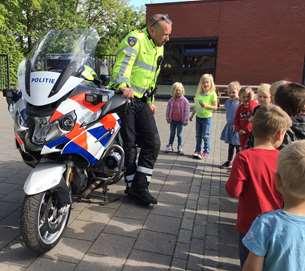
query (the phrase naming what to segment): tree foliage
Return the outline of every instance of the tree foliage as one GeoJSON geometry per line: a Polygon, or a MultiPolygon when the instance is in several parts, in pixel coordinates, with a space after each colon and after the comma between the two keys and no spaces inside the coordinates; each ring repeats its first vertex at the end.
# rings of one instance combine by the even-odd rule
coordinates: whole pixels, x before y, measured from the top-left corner
{"type": "Polygon", "coordinates": [[[10,35],[10,29],[8,26],[8,19],[7,21],[9,11],[6,8],[3,4],[0,4],[0,54],[8,54],[10,58],[10,78],[13,84],[16,82],[16,76],[18,63],[20,62],[23,57],[22,51],[20,47],[18,42],[16,40],[16,36],[10,35]]]}
{"type": "Polygon", "coordinates": [[[14,85],[16,78],[16,74],[17,66],[21,59],[32,49],[34,44],[50,29],[64,29],[93,27],[97,30],[101,38],[101,40],[97,55],[110,54],[114,54],[119,41],[130,31],[144,26],[144,12],[133,10],[126,0],[29,0],[0,0],[0,53],[8,53],[10,58],[11,76],[14,85]]]}

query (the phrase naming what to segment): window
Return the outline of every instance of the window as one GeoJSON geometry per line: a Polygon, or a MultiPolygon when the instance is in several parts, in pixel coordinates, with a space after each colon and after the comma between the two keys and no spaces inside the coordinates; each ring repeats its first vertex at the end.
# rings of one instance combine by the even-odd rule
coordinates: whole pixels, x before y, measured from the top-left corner
{"type": "Polygon", "coordinates": [[[217,48],[217,39],[203,39],[199,40],[185,39],[181,39],[177,40],[172,40],[166,44],[164,59],[159,79],[159,85],[170,85],[175,82],[179,81],[187,85],[197,85],[200,77],[204,73],[212,73],[215,77],[217,48]]]}

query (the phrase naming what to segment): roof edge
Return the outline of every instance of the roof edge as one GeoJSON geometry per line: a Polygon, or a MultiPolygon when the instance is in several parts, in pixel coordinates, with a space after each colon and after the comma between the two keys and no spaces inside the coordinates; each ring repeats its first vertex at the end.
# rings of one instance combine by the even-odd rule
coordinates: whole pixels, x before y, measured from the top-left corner
{"type": "Polygon", "coordinates": [[[239,0],[198,0],[196,1],[188,1],[172,2],[155,3],[154,3],[145,4],[145,6],[149,6],[164,5],[173,5],[190,4],[195,4],[217,2],[228,2],[241,1],[239,0]]]}

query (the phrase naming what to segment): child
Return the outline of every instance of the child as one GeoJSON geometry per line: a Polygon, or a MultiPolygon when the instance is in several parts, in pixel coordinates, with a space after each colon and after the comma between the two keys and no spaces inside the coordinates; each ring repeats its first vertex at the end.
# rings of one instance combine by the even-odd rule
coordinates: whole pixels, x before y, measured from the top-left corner
{"type": "Polygon", "coordinates": [[[234,123],[235,129],[239,134],[240,142],[241,149],[246,149],[248,146],[248,140],[250,135],[252,131],[252,123],[250,119],[253,114],[253,112],[254,108],[258,105],[256,100],[252,100],[254,95],[252,88],[248,87],[241,89],[239,93],[240,100],[240,104],[236,112],[234,123]]]}
{"type": "Polygon", "coordinates": [[[226,122],[227,122],[221,134],[221,140],[225,141],[228,145],[229,143],[228,150],[228,158],[226,162],[221,165],[221,168],[231,168],[231,165],[235,149],[236,153],[239,151],[239,136],[238,132],[234,129],[234,120],[237,108],[238,108],[239,104],[239,96],[238,96],[240,88],[240,84],[238,81],[234,81],[230,83],[229,83],[227,91],[228,91],[229,100],[228,98],[224,103],[224,107],[226,111],[226,122]]]}
{"type": "Polygon", "coordinates": [[[286,132],[284,140],[282,146],[289,144],[294,141],[297,140],[305,139],[305,119],[302,114],[305,107],[305,86],[301,84],[292,82],[288,82],[279,86],[276,92],[275,97],[275,103],[281,107],[285,111],[286,111],[292,120],[292,127],[286,132]]]}
{"type": "MultiPolygon", "coordinates": [[[[253,111],[253,116],[259,107],[261,105],[267,105],[271,104],[271,96],[270,89],[271,85],[266,83],[261,83],[263,84],[260,84],[257,90],[257,96],[258,106],[255,107],[253,111]]],[[[249,136],[248,141],[248,147],[253,147],[254,145],[254,138],[252,134],[252,132],[249,136]]],[[[251,122],[251,119],[250,120],[251,122]]]]}
{"type": "Polygon", "coordinates": [[[279,86],[281,86],[283,84],[289,83],[289,82],[285,80],[282,80],[274,82],[271,84],[270,90],[271,98],[271,103],[276,103],[274,102],[275,98],[275,94],[279,86]]]}
{"type": "Polygon", "coordinates": [[[198,159],[202,159],[207,157],[209,153],[210,149],[210,131],[212,114],[213,110],[216,110],[218,106],[217,103],[217,97],[216,90],[213,77],[211,74],[203,74],[200,79],[194,100],[195,102],[194,110],[190,117],[190,121],[192,121],[194,115],[196,114],[196,144],[195,151],[192,158],[198,159]],[[202,140],[203,142],[203,152],[202,149],[202,140]]]}
{"type": "Polygon", "coordinates": [[[177,151],[178,153],[183,154],[182,147],[182,143],[183,126],[187,125],[190,112],[190,106],[188,100],[184,97],[185,91],[183,85],[179,82],[175,82],[172,86],[172,98],[168,102],[166,112],[166,119],[170,126],[170,135],[168,144],[166,147],[166,152],[174,151],[173,148],[173,144],[176,132],[177,131],[178,144],[177,151]]]}
{"type": "Polygon", "coordinates": [[[302,110],[295,116],[292,119],[293,123],[291,128],[294,132],[296,140],[305,139],[305,105],[304,105],[302,110]]]}
{"type": "Polygon", "coordinates": [[[277,106],[273,105],[259,107],[253,118],[253,133],[255,140],[255,144],[254,148],[250,148],[239,152],[236,156],[233,163],[232,170],[226,185],[227,193],[232,197],[238,198],[237,225],[237,229],[240,235],[239,247],[241,267],[249,252],[240,242],[249,229],[252,222],[257,216],[265,212],[281,208],[283,203],[280,194],[276,191],[275,184],[275,178],[276,166],[279,153],[277,149],[282,142],[285,132],[291,126],[291,121],[287,113],[277,106]]]}
{"type": "Polygon", "coordinates": [[[270,89],[271,85],[266,83],[261,83],[263,84],[260,84],[257,90],[257,100],[259,105],[269,105],[271,102],[271,96],[270,89]]]}
{"type": "Polygon", "coordinates": [[[280,154],[277,170],[277,188],[280,192],[284,200],[284,206],[283,210],[278,210],[262,215],[255,219],[249,231],[243,239],[243,243],[250,251],[244,266],[243,271],[248,271],[252,270],[261,271],[298,271],[305,270],[305,262],[304,258],[305,244],[304,240],[305,234],[305,184],[304,180],[305,172],[305,140],[301,140],[293,143],[284,148],[280,154]]]}

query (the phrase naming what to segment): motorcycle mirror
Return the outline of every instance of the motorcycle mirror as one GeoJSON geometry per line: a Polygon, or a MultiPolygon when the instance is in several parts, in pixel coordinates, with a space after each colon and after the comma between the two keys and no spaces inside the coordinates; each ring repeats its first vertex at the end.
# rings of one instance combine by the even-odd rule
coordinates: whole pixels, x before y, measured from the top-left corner
{"type": "MultiPolygon", "coordinates": [[[[91,126],[92,126],[106,115],[113,112],[117,112],[120,107],[122,107],[128,103],[128,98],[120,96],[121,95],[115,95],[110,98],[103,107],[100,115],[96,120],[86,125],[91,126]]],[[[86,101],[89,101],[86,99],[96,99],[93,97],[91,97],[90,93],[86,93],[88,94],[85,97],[86,101]]]]}
{"type": "Polygon", "coordinates": [[[3,93],[3,97],[5,97],[8,105],[10,105],[18,101],[21,97],[21,92],[14,89],[5,89],[1,92],[3,93]]]}
{"type": "Polygon", "coordinates": [[[98,72],[99,70],[99,77],[101,81],[101,84],[105,86],[109,84],[110,80],[109,69],[105,61],[99,61],[98,72]]]}
{"type": "Polygon", "coordinates": [[[110,76],[109,75],[101,74],[100,76],[101,84],[104,86],[108,85],[110,81],[110,76]]]}
{"type": "Polygon", "coordinates": [[[101,116],[102,117],[109,113],[116,111],[119,107],[126,105],[128,102],[128,98],[124,97],[120,95],[114,95],[105,105],[102,109],[101,116]]]}

